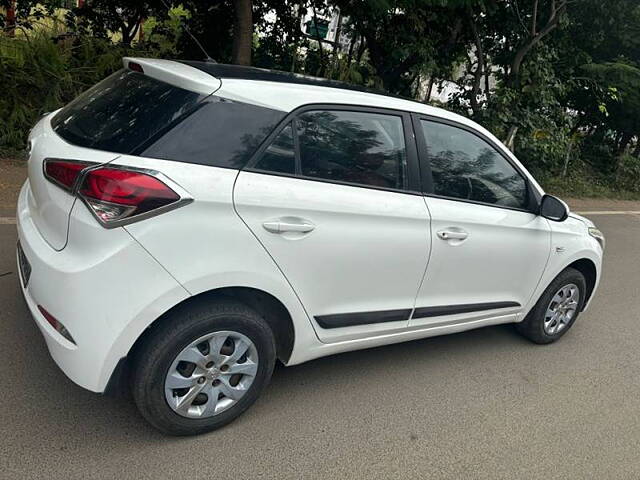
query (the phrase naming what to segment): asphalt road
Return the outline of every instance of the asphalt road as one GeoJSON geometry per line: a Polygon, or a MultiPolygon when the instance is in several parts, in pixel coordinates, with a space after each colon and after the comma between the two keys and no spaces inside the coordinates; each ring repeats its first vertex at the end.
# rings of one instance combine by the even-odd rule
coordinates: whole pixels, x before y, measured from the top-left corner
{"type": "Polygon", "coordinates": [[[267,391],[245,415],[222,430],[196,438],[163,437],[144,422],[129,399],[106,398],[78,388],[57,369],[21,298],[14,264],[15,226],[0,224],[0,275],[0,298],[0,478],[40,478],[150,478],[281,478],[466,478],[547,478],[640,479],[640,215],[604,215],[593,218],[607,236],[604,277],[591,308],[559,343],[537,347],[518,336],[508,325],[335,356],[288,368],[278,368],[267,391]]]}

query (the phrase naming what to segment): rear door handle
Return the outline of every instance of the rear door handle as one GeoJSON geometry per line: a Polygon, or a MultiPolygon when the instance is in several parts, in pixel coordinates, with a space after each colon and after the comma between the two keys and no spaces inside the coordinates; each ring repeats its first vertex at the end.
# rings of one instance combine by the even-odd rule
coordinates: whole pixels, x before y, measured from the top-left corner
{"type": "Polygon", "coordinates": [[[437,232],[438,237],[443,240],[463,240],[468,237],[468,233],[464,231],[460,230],[442,230],[437,232]]]}
{"type": "Polygon", "coordinates": [[[290,232],[307,233],[315,229],[315,225],[305,221],[298,222],[286,221],[268,221],[263,223],[263,228],[268,231],[272,233],[281,233],[290,232]]]}

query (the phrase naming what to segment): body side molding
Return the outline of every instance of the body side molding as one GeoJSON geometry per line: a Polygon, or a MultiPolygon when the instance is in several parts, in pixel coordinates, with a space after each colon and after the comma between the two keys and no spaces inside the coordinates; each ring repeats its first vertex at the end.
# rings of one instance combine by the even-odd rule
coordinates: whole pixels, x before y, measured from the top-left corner
{"type": "Polygon", "coordinates": [[[411,308],[405,309],[367,312],[350,313],[315,316],[315,319],[322,328],[336,328],[352,326],[388,322],[408,320],[411,313],[411,308]]]}
{"type": "Polygon", "coordinates": [[[411,316],[411,308],[406,309],[364,312],[336,314],[322,315],[313,317],[322,328],[328,329],[370,324],[389,322],[408,320],[411,318],[421,318],[443,316],[481,311],[507,308],[522,307],[519,303],[511,301],[498,302],[454,305],[446,306],[437,306],[416,308],[411,316]]]}
{"type": "Polygon", "coordinates": [[[521,306],[518,302],[509,301],[495,302],[485,303],[467,304],[444,306],[438,306],[415,308],[412,318],[422,318],[440,316],[450,315],[480,311],[508,308],[521,307],[521,306]]]}

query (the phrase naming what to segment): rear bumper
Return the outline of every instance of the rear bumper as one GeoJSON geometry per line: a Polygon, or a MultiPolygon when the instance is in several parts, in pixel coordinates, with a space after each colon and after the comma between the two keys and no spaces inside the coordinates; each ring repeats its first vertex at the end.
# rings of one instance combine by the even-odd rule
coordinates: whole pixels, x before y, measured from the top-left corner
{"type": "Polygon", "coordinates": [[[188,297],[188,293],[123,229],[105,230],[97,224],[83,205],[77,203],[72,211],[68,246],[61,251],[54,250],[40,234],[31,216],[27,199],[29,187],[28,180],[23,187],[18,201],[17,222],[18,237],[25,255],[31,266],[31,274],[26,288],[21,282],[24,297],[33,317],[43,335],[52,358],[69,378],[82,387],[95,392],[103,392],[119,360],[127,355],[129,350],[146,326],[175,304],[188,297]],[[66,339],[48,323],[37,306],[42,306],[62,323],[72,335],[75,344],[66,339]]]}

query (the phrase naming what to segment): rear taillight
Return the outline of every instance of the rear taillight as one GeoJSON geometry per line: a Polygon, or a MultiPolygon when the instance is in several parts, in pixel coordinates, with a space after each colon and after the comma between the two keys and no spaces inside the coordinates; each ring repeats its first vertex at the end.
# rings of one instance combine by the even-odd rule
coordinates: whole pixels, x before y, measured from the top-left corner
{"type": "Polygon", "coordinates": [[[46,178],[71,193],[76,193],[82,199],[99,222],[106,228],[115,227],[167,211],[190,202],[192,198],[178,186],[158,172],[106,165],[94,167],[95,163],[50,159],[45,159],[44,170],[46,178]]]}
{"type": "Polygon", "coordinates": [[[88,167],[92,163],[86,162],[52,159],[45,159],[44,164],[44,174],[46,178],[64,189],[68,191],[72,191],[76,181],[84,168],[88,167]]]}
{"type": "Polygon", "coordinates": [[[165,183],[153,172],[145,172],[106,166],[90,170],[85,173],[78,191],[79,196],[83,199],[94,215],[105,227],[117,226],[149,214],[156,214],[190,200],[182,197],[165,183]]]}

